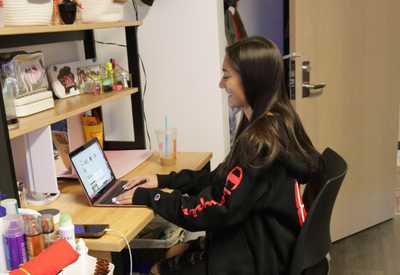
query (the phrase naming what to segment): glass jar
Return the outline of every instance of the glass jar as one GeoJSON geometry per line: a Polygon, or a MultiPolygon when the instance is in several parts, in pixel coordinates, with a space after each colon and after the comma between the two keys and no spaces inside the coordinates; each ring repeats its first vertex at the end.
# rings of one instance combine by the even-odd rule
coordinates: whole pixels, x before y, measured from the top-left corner
{"type": "Polygon", "coordinates": [[[77,5],[76,14],[75,20],[75,24],[81,24],[83,23],[82,18],[82,10],[80,6],[81,5],[77,5]]]}
{"type": "Polygon", "coordinates": [[[58,0],[53,0],[53,12],[52,16],[51,25],[59,25],[61,24],[59,11],[58,6],[58,0]]]}
{"type": "Polygon", "coordinates": [[[27,206],[27,188],[26,190],[24,182],[20,181],[17,181],[18,192],[20,204],[21,208],[26,208],[27,206]]]}
{"type": "Polygon", "coordinates": [[[5,109],[7,121],[8,129],[12,129],[20,127],[19,126],[19,121],[16,112],[14,100],[14,95],[16,94],[17,90],[17,82],[15,79],[11,78],[6,78],[4,82],[4,84],[2,88],[2,93],[5,109]]]}

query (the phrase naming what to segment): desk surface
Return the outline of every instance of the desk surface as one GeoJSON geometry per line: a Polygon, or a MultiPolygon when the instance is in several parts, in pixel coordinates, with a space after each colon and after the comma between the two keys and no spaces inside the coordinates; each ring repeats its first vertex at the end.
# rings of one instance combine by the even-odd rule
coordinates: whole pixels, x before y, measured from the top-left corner
{"type": "MultiPolygon", "coordinates": [[[[74,224],[109,224],[111,229],[117,230],[124,234],[129,243],[153,218],[155,213],[150,208],[119,207],[91,207],[85,195],[82,187],[78,181],[69,179],[59,181],[60,198],[54,202],[43,206],[29,206],[29,208],[36,210],[54,208],[58,209],[63,213],[67,213],[71,215],[74,224]]],[[[124,177],[122,179],[127,179],[144,173],[149,174],[167,174],[173,171],[179,171],[184,169],[201,170],[210,160],[213,153],[191,152],[177,152],[177,165],[170,167],[161,167],[158,152],[155,152],[151,157],[124,177]]],[[[89,250],[119,252],[126,246],[125,240],[116,232],[109,231],[102,237],[98,239],[84,239],[85,243],[89,250]]]]}

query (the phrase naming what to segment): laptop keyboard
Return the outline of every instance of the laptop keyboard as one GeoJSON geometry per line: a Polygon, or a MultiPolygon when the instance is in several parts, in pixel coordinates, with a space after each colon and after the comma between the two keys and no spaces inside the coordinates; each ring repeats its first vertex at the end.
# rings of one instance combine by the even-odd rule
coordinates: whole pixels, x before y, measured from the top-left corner
{"type": "Polygon", "coordinates": [[[118,185],[98,204],[114,204],[112,201],[113,198],[116,197],[125,192],[125,191],[122,187],[129,181],[120,181],[118,185]]]}

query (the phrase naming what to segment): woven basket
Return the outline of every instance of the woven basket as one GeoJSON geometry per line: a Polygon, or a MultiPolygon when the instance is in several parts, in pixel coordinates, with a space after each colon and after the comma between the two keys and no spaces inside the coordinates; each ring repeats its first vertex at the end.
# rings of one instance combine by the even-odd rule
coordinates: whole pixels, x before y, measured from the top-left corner
{"type": "Polygon", "coordinates": [[[53,4],[52,0],[34,0],[36,1],[28,0],[3,0],[4,14],[4,23],[5,27],[25,26],[42,25],[50,25],[53,9],[53,4]]]}
{"type": "Polygon", "coordinates": [[[82,17],[83,23],[90,23],[113,22],[118,22],[122,20],[123,16],[123,8],[124,3],[118,2],[113,2],[113,0],[80,0],[83,9],[82,12],[82,17]]]}

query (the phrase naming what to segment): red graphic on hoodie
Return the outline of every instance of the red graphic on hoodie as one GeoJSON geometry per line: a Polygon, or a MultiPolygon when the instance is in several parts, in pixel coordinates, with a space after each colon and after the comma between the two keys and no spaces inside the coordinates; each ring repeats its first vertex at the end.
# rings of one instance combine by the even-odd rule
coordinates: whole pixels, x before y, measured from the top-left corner
{"type": "Polygon", "coordinates": [[[298,210],[298,214],[300,225],[301,226],[302,226],[304,222],[307,215],[304,204],[302,200],[302,198],[300,190],[299,184],[295,179],[295,195],[296,205],[298,210]]]}
{"type": "Polygon", "coordinates": [[[242,179],[243,173],[242,169],[240,167],[236,167],[228,174],[225,185],[223,194],[220,202],[218,202],[214,200],[206,201],[205,202],[203,198],[200,198],[200,204],[198,205],[193,209],[183,208],[183,206],[181,206],[184,215],[193,215],[193,217],[198,217],[197,212],[202,210],[208,206],[217,205],[222,206],[225,202],[225,196],[227,195],[231,195],[231,191],[235,190],[239,185],[242,179]],[[239,176],[238,176],[233,173],[235,171],[239,171],[239,176]],[[228,187],[228,183],[230,183],[234,186],[228,187]]]}

